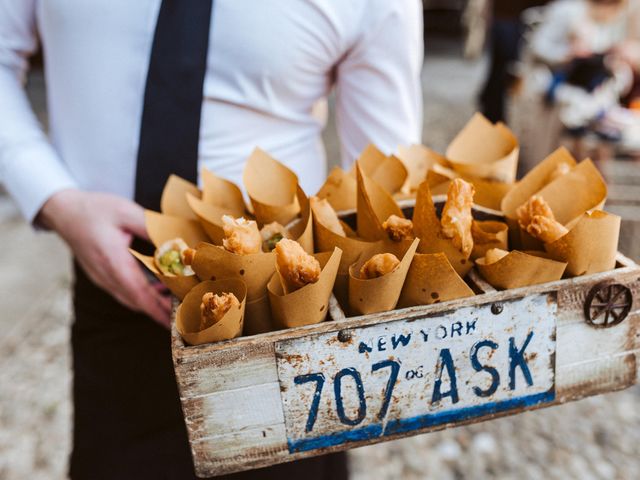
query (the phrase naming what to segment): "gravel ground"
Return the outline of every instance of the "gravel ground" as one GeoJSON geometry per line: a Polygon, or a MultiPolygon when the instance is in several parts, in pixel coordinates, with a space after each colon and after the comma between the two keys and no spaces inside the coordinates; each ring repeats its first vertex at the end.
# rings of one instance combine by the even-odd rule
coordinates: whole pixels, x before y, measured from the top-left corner
{"type": "MultiPolygon", "coordinates": [[[[53,480],[64,478],[70,445],[70,368],[69,345],[70,297],[69,256],[63,244],[52,235],[33,232],[18,216],[10,200],[0,195],[0,237],[3,248],[0,252],[0,309],[3,313],[0,317],[0,414],[0,480],[42,479],[53,480]]],[[[640,388],[635,387],[619,393],[604,395],[563,406],[493,421],[354,450],[351,459],[353,479],[477,479],[489,477],[509,479],[569,478],[592,479],[634,479],[640,477],[640,388]]],[[[425,100],[425,140],[440,151],[474,111],[473,94],[483,69],[483,63],[463,63],[451,48],[436,44],[429,50],[424,72],[425,100]]],[[[34,98],[41,107],[41,83],[36,80],[34,98]]],[[[330,137],[329,152],[335,159],[335,140],[330,137]]]]}

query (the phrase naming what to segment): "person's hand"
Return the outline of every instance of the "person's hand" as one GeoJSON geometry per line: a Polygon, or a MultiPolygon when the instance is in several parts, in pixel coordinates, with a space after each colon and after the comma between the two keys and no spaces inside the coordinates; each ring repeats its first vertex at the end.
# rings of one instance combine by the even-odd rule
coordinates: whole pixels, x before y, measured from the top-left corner
{"type": "Polygon", "coordinates": [[[69,245],[77,260],[91,279],[98,285],[114,296],[119,302],[135,311],[143,312],[167,328],[170,323],[171,301],[169,297],[163,294],[161,284],[153,285],[149,282],[134,257],[127,251],[133,236],[148,239],[144,219],[144,210],[138,205],[128,200],[109,194],[87,192],[73,189],[58,192],[48,199],[40,211],[37,221],[46,227],[56,231],[69,245]]]}

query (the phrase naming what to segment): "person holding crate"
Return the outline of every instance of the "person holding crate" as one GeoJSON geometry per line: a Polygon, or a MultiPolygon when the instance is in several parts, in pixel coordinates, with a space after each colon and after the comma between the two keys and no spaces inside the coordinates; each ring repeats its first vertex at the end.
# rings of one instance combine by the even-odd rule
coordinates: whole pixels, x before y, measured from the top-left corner
{"type": "MultiPolygon", "coordinates": [[[[72,479],[194,478],[193,467],[171,362],[169,335],[170,299],[157,284],[150,283],[127,250],[133,238],[147,239],[142,209],[158,209],[162,187],[171,172],[194,182],[200,165],[238,183],[245,158],[257,144],[296,171],[306,192],[314,193],[325,176],[326,162],[320,135],[324,122],[316,116],[317,107],[334,90],[343,164],[349,164],[369,141],[390,152],[400,144],[419,143],[421,131],[422,24],[420,0],[387,1],[285,0],[252,3],[247,0],[98,0],[94,1],[0,0],[0,174],[27,221],[60,234],[75,255],[74,323],[72,328],[74,427],[70,474],[72,479]],[[31,56],[40,44],[44,53],[51,135],[47,138],[28,105],[23,85],[31,56]]],[[[282,478],[303,474],[305,479],[347,477],[345,455],[332,455],[243,474],[232,478],[282,478]]]]}

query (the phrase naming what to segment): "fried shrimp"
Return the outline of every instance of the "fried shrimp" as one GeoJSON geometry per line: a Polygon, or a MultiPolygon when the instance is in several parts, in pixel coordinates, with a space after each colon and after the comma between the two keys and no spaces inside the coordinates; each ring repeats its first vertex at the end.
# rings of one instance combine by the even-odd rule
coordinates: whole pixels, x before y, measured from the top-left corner
{"type": "Polygon", "coordinates": [[[282,239],[275,246],[277,268],[284,284],[283,286],[285,293],[290,293],[308,284],[317,282],[320,276],[321,270],[320,264],[316,258],[306,252],[298,242],[288,239],[282,239]]]}
{"type": "Polygon", "coordinates": [[[444,206],[441,218],[442,231],[445,237],[452,239],[454,246],[460,250],[464,255],[470,255],[473,248],[473,240],[471,229],[473,220],[472,213],[473,197],[475,193],[475,189],[472,184],[458,178],[453,180],[450,185],[447,194],[447,200],[444,206]]]}
{"type": "Polygon", "coordinates": [[[396,256],[390,253],[381,253],[373,256],[362,265],[359,274],[361,279],[372,279],[380,277],[389,273],[396,269],[400,263],[400,262],[396,256]]]}

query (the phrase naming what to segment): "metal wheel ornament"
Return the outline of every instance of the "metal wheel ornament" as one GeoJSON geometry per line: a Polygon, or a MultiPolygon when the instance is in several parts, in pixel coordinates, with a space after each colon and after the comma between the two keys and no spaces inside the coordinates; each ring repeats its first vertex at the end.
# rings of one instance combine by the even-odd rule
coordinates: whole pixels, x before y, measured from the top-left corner
{"type": "Polygon", "coordinates": [[[595,328],[605,328],[612,327],[622,322],[627,316],[632,308],[633,300],[633,296],[631,290],[624,285],[615,283],[601,283],[594,286],[589,292],[585,301],[584,311],[587,322],[595,328]]]}

